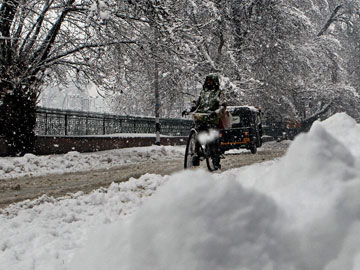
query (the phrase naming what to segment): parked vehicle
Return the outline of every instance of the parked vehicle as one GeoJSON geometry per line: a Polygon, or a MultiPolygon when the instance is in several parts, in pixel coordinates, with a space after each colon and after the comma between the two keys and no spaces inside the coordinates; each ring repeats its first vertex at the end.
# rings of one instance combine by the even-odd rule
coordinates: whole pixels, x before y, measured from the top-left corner
{"type": "Polygon", "coordinates": [[[261,121],[262,113],[260,109],[252,106],[230,106],[226,108],[230,112],[232,119],[232,123],[230,128],[220,130],[220,145],[222,152],[232,149],[237,149],[244,148],[250,150],[254,155],[257,151],[257,148],[261,147],[262,143],[262,139],[261,138],[263,134],[262,124],[261,121]]]}

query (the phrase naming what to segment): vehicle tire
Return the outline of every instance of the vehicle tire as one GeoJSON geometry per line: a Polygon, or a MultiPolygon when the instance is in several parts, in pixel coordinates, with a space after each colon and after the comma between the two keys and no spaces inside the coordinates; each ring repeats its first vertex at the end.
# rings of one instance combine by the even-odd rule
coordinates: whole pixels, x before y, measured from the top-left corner
{"type": "Polygon", "coordinates": [[[250,150],[252,154],[256,154],[257,152],[257,148],[256,144],[252,144],[250,148],[250,150]]]}
{"type": "Polygon", "coordinates": [[[186,147],[185,151],[184,162],[184,169],[191,168],[193,167],[193,158],[195,154],[196,156],[196,151],[195,147],[196,143],[196,132],[193,130],[191,130],[191,131],[188,138],[186,147]]]}

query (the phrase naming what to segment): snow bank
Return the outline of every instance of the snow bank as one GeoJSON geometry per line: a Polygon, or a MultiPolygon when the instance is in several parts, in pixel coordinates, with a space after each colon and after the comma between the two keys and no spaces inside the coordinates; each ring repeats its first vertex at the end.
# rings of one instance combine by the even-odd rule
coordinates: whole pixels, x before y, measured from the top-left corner
{"type": "Polygon", "coordinates": [[[310,132],[300,136],[292,143],[286,156],[278,162],[269,162],[227,172],[220,174],[212,174],[202,171],[191,171],[175,174],[137,211],[125,221],[98,226],[97,232],[92,233],[89,241],[76,255],[70,267],[75,270],[87,269],[234,269],[319,270],[360,269],[360,196],[360,173],[358,148],[360,137],[359,125],[345,114],[339,114],[321,123],[315,123],[310,132]]]}
{"type": "Polygon", "coordinates": [[[138,208],[148,196],[152,195],[168,178],[163,176],[147,174],[137,179],[132,178],[128,181],[117,184],[113,183],[108,189],[99,189],[86,196],[81,192],[57,199],[45,195],[33,201],[26,201],[12,205],[4,210],[0,209],[0,269],[9,270],[54,270],[67,269],[74,252],[84,245],[88,237],[94,229],[104,224],[110,224],[115,221],[124,219],[138,208]]]}
{"type": "Polygon", "coordinates": [[[269,252],[280,257],[282,253],[286,251],[285,246],[274,240],[280,238],[281,231],[278,222],[280,213],[272,200],[262,194],[244,189],[233,179],[222,180],[204,171],[179,173],[171,177],[170,181],[127,222],[120,222],[112,225],[99,228],[86,246],[85,250],[76,257],[71,269],[133,269],[238,269],[240,265],[248,266],[252,269],[260,269],[269,262],[269,252]]]}
{"type": "Polygon", "coordinates": [[[184,154],[184,146],[150,146],[148,147],[142,147],[119,149],[89,153],[80,153],[76,151],[73,151],[63,155],[56,155],[38,156],[31,154],[27,154],[22,157],[8,158],[10,157],[0,158],[0,179],[27,176],[36,176],[50,174],[60,174],[66,172],[86,171],[92,169],[103,169],[128,164],[156,160],[182,159],[184,154]]]}

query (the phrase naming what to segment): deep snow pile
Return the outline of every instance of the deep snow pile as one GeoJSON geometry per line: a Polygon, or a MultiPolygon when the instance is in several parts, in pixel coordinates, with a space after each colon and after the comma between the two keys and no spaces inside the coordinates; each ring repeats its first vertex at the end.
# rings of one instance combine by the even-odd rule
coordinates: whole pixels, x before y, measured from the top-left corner
{"type": "Polygon", "coordinates": [[[142,147],[119,149],[98,152],[86,153],[80,153],[76,151],[73,151],[63,155],[56,155],[38,156],[31,154],[26,154],[25,156],[12,158],[8,157],[4,158],[0,158],[0,179],[27,176],[37,176],[47,174],[54,174],[58,173],[82,171],[93,169],[103,169],[122,165],[154,160],[160,160],[179,159],[183,158],[184,148],[183,146],[151,146],[147,147],[142,147]]]}
{"type": "Polygon", "coordinates": [[[360,269],[360,163],[360,128],[353,119],[344,114],[338,114],[322,123],[315,123],[310,132],[298,137],[291,146],[287,154],[280,162],[263,164],[212,175],[202,171],[179,173],[171,177],[167,183],[132,216],[127,220],[99,227],[82,250],[75,257],[71,269],[207,269],[267,269],[286,270],[315,269],[319,270],[360,269]]]}
{"type": "Polygon", "coordinates": [[[108,189],[99,189],[85,196],[81,192],[58,199],[47,196],[43,196],[36,200],[14,204],[4,210],[0,210],[0,270],[11,270],[51,270],[68,269],[68,264],[75,251],[84,245],[85,241],[93,229],[125,218],[136,210],[142,202],[167,180],[167,177],[147,174],[141,177],[117,184],[113,183],[108,189]]]}
{"type": "Polygon", "coordinates": [[[107,190],[103,189],[88,195],[79,194],[60,200],[42,198],[48,203],[40,203],[29,209],[21,209],[21,204],[13,205],[0,215],[0,265],[6,269],[66,269],[75,270],[108,269],[141,270],[175,269],[302,270],[356,270],[360,269],[360,185],[360,126],[346,114],[338,114],[323,122],[315,124],[309,133],[301,135],[292,143],[286,155],[281,159],[232,170],[217,174],[211,174],[203,170],[180,172],[172,176],[146,175],[137,180],[133,179],[126,183],[114,184],[107,190]]]}

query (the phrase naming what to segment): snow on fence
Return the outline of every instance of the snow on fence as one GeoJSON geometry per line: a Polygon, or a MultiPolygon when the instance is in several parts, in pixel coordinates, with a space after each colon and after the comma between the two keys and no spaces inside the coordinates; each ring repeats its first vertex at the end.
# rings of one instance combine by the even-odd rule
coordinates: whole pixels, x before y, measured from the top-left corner
{"type": "MultiPolygon", "coordinates": [[[[39,107],[37,110],[37,116],[36,135],[66,135],[104,135],[120,133],[155,133],[155,118],[149,117],[121,116],[121,115],[97,113],[67,110],[53,109],[39,107]]],[[[161,134],[175,136],[187,136],[191,128],[192,124],[192,120],[172,119],[160,119],[161,129],[161,134]]]]}

